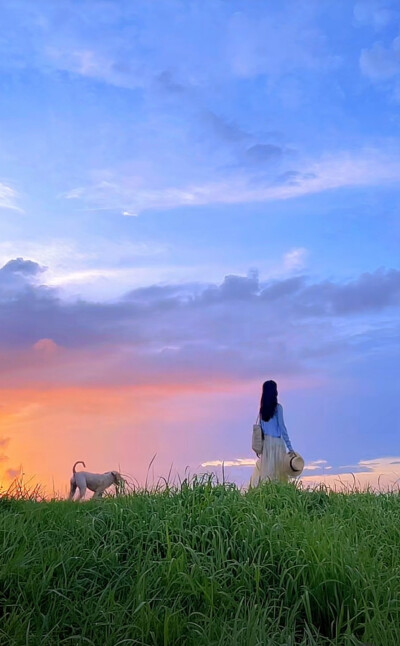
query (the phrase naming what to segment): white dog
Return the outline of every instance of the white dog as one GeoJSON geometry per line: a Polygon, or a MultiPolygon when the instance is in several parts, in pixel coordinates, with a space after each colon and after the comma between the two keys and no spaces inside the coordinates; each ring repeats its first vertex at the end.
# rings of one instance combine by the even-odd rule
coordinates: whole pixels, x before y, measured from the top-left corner
{"type": "Polygon", "coordinates": [[[73,500],[73,498],[77,488],[79,489],[79,494],[76,500],[81,500],[85,495],[87,488],[95,493],[91,499],[96,499],[101,498],[105,490],[113,484],[117,487],[122,485],[123,479],[117,471],[113,471],[100,474],[91,473],[86,471],[76,472],[75,467],[76,469],[77,464],[81,464],[86,467],[85,463],[82,461],[77,461],[73,466],[73,475],[70,481],[70,489],[69,500],[73,500]]]}

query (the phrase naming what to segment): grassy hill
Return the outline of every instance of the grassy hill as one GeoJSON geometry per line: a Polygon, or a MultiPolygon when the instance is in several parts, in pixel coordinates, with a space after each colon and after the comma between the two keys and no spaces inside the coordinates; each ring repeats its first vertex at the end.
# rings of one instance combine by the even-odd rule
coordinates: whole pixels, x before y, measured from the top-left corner
{"type": "Polygon", "coordinates": [[[397,494],[350,493],[346,494],[303,491],[291,485],[268,485],[244,494],[232,486],[213,485],[207,480],[156,493],[142,492],[124,497],[84,503],[19,501],[3,497],[0,501],[1,536],[0,591],[1,608],[0,645],[45,646],[64,644],[178,646],[245,646],[268,645],[293,646],[373,644],[377,646],[397,646],[400,642],[400,500],[397,494]]]}

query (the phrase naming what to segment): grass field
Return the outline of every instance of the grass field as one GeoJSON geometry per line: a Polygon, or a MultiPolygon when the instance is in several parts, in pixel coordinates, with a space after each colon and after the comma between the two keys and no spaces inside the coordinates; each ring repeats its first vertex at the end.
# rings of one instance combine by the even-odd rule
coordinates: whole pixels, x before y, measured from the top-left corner
{"type": "Polygon", "coordinates": [[[301,490],[292,485],[267,485],[244,494],[232,486],[197,480],[178,488],[83,503],[23,501],[2,497],[0,503],[2,553],[0,581],[1,612],[0,639],[1,646],[45,646],[63,644],[178,646],[351,645],[398,646],[400,642],[400,500],[398,494],[334,493],[301,490]]]}

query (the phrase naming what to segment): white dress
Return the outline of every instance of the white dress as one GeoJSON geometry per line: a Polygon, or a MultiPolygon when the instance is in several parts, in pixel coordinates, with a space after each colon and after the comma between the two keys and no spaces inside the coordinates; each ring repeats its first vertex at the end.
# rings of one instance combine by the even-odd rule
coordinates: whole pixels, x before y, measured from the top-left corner
{"type": "Polygon", "coordinates": [[[267,422],[263,421],[262,426],[264,433],[263,451],[261,455],[257,460],[250,482],[250,487],[255,487],[263,481],[275,481],[288,482],[288,475],[283,471],[283,466],[286,449],[285,442],[288,449],[292,450],[286,427],[283,420],[283,411],[282,406],[278,403],[274,416],[267,422]]]}

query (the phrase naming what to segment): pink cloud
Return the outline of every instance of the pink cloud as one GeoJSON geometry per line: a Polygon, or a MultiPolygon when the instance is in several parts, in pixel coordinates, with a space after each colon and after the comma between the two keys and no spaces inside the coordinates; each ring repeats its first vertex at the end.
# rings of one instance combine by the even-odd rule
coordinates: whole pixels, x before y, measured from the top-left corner
{"type": "Polygon", "coordinates": [[[33,346],[34,350],[38,352],[48,354],[52,354],[56,352],[58,348],[57,344],[51,339],[45,338],[43,338],[36,342],[33,346]]]}

